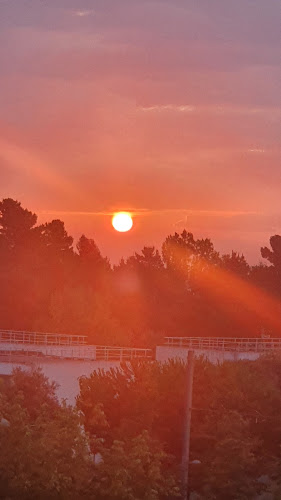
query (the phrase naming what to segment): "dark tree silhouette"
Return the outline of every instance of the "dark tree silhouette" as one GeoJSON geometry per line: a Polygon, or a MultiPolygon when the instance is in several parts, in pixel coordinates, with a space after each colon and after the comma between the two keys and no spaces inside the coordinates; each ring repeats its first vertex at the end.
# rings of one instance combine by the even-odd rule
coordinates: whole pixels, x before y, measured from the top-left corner
{"type": "Polygon", "coordinates": [[[56,255],[62,258],[66,255],[73,254],[73,238],[67,234],[63,222],[59,220],[54,220],[49,223],[47,223],[38,227],[37,230],[40,234],[41,240],[43,247],[51,253],[51,254],[56,255]]]}
{"type": "Polygon", "coordinates": [[[203,270],[208,264],[217,265],[219,261],[219,253],[215,251],[213,244],[209,238],[195,240],[193,234],[184,230],[180,235],[176,233],[167,237],[162,247],[163,260],[168,270],[169,269],[175,271],[188,279],[193,270],[203,270]]]}
{"type": "Polygon", "coordinates": [[[102,256],[100,251],[98,247],[93,239],[89,239],[84,235],[82,235],[79,240],[77,244],[78,255],[79,255],[81,262],[85,263],[88,268],[93,268],[97,269],[101,268],[105,270],[110,270],[110,264],[108,258],[102,256]]]}
{"type": "Polygon", "coordinates": [[[162,246],[162,255],[155,247],[147,245],[112,268],[108,259],[102,255],[95,241],[82,235],[75,248],[72,237],[67,232],[63,221],[55,220],[36,226],[37,216],[25,208],[17,201],[7,198],[0,202],[0,313],[2,328],[58,331],[88,334],[90,342],[142,346],[154,346],[163,341],[163,336],[181,335],[241,336],[258,335],[261,326],[258,316],[241,303],[238,289],[233,293],[233,277],[237,277],[247,283],[263,289],[281,303],[281,237],[276,235],[270,239],[271,249],[262,247],[262,255],[271,265],[249,266],[244,256],[236,252],[220,256],[209,238],[197,239],[185,229],[181,234],[176,233],[167,237],[162,246]]]}
{"type": "Polygon", "coordinates": [[[141,254],[136,253],[132,256],[127,259],[127,265],[134,267],[137,266],[151,270],[156,269],[164,269],[164,264],[159,252],[155,247],[144,247],[141,252],[141,254]]]}
{"type": "Polygon", "coordinates": [[[245,258],[243,254],[240,255],[239,253],[232,251],[232,253],[223,255],[221,259],[223,268],[244,278],[248,276],[250,271],[250,267],[245,258]]]}
{"type": "Polygon", "coordinates": [[[279,235],[275,235],[270,238],[270,242],[271,250],[267,247],[262,247],[261,250],[261,254],[263,258],[268,260],[275,268],[276,272],[280,275],[281,275],[281,236],[279,235]]]}
{"type": "Polygon", "coordinates": [[[32,228],[34,228],[37,221],[37,217],[34,213],[22,208],[21,203],[10,198],[5,198],[0,203],[0,244],[2,248],[5,247],[12,249],[16,247],[20,244],[26,243],[27,239],[30,237],[32,228]]]}

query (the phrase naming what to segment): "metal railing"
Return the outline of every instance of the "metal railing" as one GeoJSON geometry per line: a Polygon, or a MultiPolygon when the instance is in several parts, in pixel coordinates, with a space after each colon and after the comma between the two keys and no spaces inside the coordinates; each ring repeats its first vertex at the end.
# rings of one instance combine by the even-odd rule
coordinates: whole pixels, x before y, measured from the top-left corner
{"type": "Polygon", "coordinates": [[[216,350],[233,351],[240,351],[247,352],[251,351],[258,352],[264,352],[272,350],[281,350],[281,338],[236,338],[214,337],[165,337],[165,345],[177,347],[182,347],[194,349],[216,350]]]}
{"type": "Polygon", "coordinates": [[[0,330],[0,343],[9,343],[41,345],[75,346],[80,345],[87,345],[87,336],[73,335],[68,335],[53,333],[32,332],[24,331],[0,330]]]}
{"type": "Polygon", "coordinates": [[[7,355],[15,357],[15,356],[40,357],[68,359],[72,359],[95,360],[95,355],[96,351],[95,346],[80,345],[76,346],[62,345],[25,344],[13,343],[0,343],[0,356],[4,356],[7,355]]]}
{"type": "Polygon", "coordinates": [[[118,360],[123,361],[135,359],[152,359],[152,350],[143,348],[130,348],[110,346],[102,346],[96,345],[96,359],[107,360],[118,360]]]}
{"type": "Polygon", "coordinates": [[[55,349],[50,346],[43,346],[39,351],[38,346],[32,345],[14,345],[12,344],[8,346],[0,343],[0,359],[9,358],[23,357],[43,359],[50,358],[96,361],[100,360],[109,361],[129,361],[133,359],[152,359],[152,350],[148,349],[136,348],[110,347],[111,346],[86,346],[89,348],[84,348],[84,346],[79,346],[72,348],[67,347],[62,348],[57,345],[55,349]]]}
{"type": "Polygon", "coordinates": [[[124,361],[135,359],[152,359],[152,349],[113,346],[89,345],[86,342],[87,336],[68,335],[48,333],[19,331],[0,330],[0,358],[13,360],[17,357],[38,358],[51,358],[87,360],[124,361]]]}

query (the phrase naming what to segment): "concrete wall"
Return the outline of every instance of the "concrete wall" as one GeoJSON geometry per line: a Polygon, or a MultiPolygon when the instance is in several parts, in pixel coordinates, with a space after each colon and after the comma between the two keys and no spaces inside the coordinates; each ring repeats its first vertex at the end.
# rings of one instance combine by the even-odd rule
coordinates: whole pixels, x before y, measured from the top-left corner
{"type": "MultiPolygon", "coordinates": [[[[223,351],[215,350],[196,349],[194,350],[196,358],[197,357],[203,356],[207,359],[213,363],[219,363],[225,361],[235,361],[245,359],[252,360],[256,360],[261,354],[254,352],[223,351]]],[[[167,361],[171,359],[177,358],[182,360],[186,360],[187,356],[188,348],[182,347],[170,346],[156,346],[156,360],[162,362],[167,361]]]]}
{"type": "Polygon", "coordinates": [[[45,356],[51,356],[69,359],[79,358],[93,360],[96,358],[96,346],[92,345],[80,345],[76,346],[58,345],[28,344],[16,343],[1,342],[0,346],[0,350],[3,351],[16,353],[25,351],[30,353],[34,352],[43,354],[45,356]]]}
{"type": "Polygon", "coordinates": [[[0,375],[10,375],[14,367],[19,367],[25,370],[29,370],[33,367],[40,367],[45,375],[51,380],[57,382],[59,385],[57,392],[60,399],[67,399],[68,404],[75,404],[75,399],[79,392],[79,387],[78,378],[83,375],[88,376],[94,371],[101,369],[108,370],[112,367],[117,367],[121,364],[117,361],[91,361],[69,360],[49,359],[47,360],[34,360],[28,363],[16,363],[0,362],[0,375]]]}

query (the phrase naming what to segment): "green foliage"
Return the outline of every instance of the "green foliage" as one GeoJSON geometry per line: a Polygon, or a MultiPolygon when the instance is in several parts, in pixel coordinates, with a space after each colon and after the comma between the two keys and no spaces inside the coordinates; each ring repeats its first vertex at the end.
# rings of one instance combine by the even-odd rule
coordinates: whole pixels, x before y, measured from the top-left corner
{"type": "Polygon", "coordinates": [[[7,404],[12,404],[16,401],[20,401],[22,406],[27,413],[31,420],[35,420],[41,413],[42,407],[47,408],[50,415],[54,413],[59,408],[59,404],[56,393],[57,386],[55,382],[50,382],[46,376],[39,370],[34,370],[31,376],[29,371],[23,371],[19,368],[15,368],[13,371],[13,375],[8,384],[2,385],[2,395],[5,399],[7,404]]]}
{"type": "MultiPolygon", "coordinates": [[[[191,461],[199,459],[200,465],[190,465],[190,483],[191,489],[201,494],[202,498],[219,499],[244,499],[253,498],[268,487],[259,482],[261,475],[267,475],[272,483],[278,477],[281,463],[281,448],[280,444],[281,426],[280,418],[281,408],[281,359],[265,357],[257,361],[227,362],[221,365],[214,365],[202,359],[197,360],[195,365],[191,444],[191,461]]],[[[153,363],[137,363],[107,372],[102,371],[80,379],[80,394],[77,400],[77,406],[84,416],[85,426],[91,437],[101,436],[106,446],[110,449],[116,437],[121,441],[132,440],[141,433],[141,429],[146,429],[155,440],[164,444],[166,453],[174,455],[178,466],[181,459],[184,416],[185,366],[182,362],[171,361],[165,364],[153,363]],[[98,407],[103,419],[98,420],[92,417],[98,407]]]]}
{"type": "Polygon", "coordinates": [[[143,431],[143,433],[129,441],[124,442],[115,440],[109,448],[102,448],[101,452],[103,460],[97,468],[93,480],[93,490],[99,499],[134,500],[155,500],[167,498],[175,498],[179,496],[179,490],[174,477],[169,471],[163,474],[163,470],[167,469],[169,465],[169,457],[163,451],[157,442],[151,440],[147,431],[143,431]]]}
{"type": "Polygon", "coordinates": [[[82,498],[85,487],[89,481],[89,470],[90,460],[86,438],[81,427],[78,414],[71,408],[64,405],[60,406],[54,395],[54,388],[38,370],[32,373],[25,373],[17,370],[8,384],[2,384],[0,395],[0,414],[9,424],[0,427],[0,437],[1,449],[6,451],[0,455],[0,480],[1,498],[18,499],[82,498]]]}
{"type": "Polygon", "coordinates": [[[177,497],[179,492],[171,465],[171,459],[163,450],[160,444],[151,439],[147,432],[142,432],[131,441],[127,438],[123,442],[114,439],[109,446],[102,437],[109,427],[101,403],[91,407],[91,418],[88,422],[90,428],[95,429],[96,434],[88,437],[84,430],[79,412],[71,407],[58,403],[54,392],[55,388],[40,371],[28,372],[15,370],[10,381],[3,381],[0,385],[0,444],[2,452],[0,456],[0,497],[9,500],[82,499],[99,500],[113,498],[117,500],[159,500],[177,497]],[[99,453],[100,461],[96,460],[99,453]]]}
{"type": "MultiPolygon", "coordinates": [[[[178,498],[179,490],[176,479],[179,473],[184,417],[185,365],[177,360],[165,364],[136,362],[108,372],[101,371],[80,379],[80,392],[75,409],[59,404],[55,394],[55,388],[40,371],[26,372],[15,370],[11,379],[0,382],[0,446],[6,452],[0,455],[0,487],[3,498],[15,499],[80,498],[128,500],[178,498]]],[[[190,489],[204,498],[222,500],[254,499],[258,494],[272,491],[278,497],[281,460],[281,357],[265,357],[255,361],[227,362],[216,366],[200,358],[195,362],[191,442],[190,489]],[[198,466],[191,463],[199,460],[198,466]]]]}

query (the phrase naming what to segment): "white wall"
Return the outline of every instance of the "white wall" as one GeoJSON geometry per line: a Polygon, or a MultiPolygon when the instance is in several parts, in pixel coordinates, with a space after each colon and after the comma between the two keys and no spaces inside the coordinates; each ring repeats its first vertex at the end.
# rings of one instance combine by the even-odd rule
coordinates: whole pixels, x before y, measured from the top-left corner
{"type": "MultiPolygon", "coordinates": [[[[213,363],[217,363],[225,361],[235,361],[243,359],[256,360],[261,354],[254,352],[223,351],[215,350],[196,349],[194,350],[196,358],[197,357],[203,356],[213,363]]],[[[169,346],[156,346],[156,360],[162,362],[167,361],[170,359],[178,358],[179,359],[186,360],[187,358],[188,348],[183,347],[169,346]]]]}
{"type": "Polygon", "coordinates": [[[116,367],[120,366],[120,362],[116,361],[90,361],[49,359],[47,360],[33,361],[27,364],[15,363],[0,362],[0,375],[10,375],[14,367],[19,367],[25,370],[33,369],[31,367],[40,367],[45,375],[51,380],[57,382],[59,385],[57,392],[60,399],[67,399],[68,404],[75,404],[75,399],[79,392],[79,387],[78,378],[83,375],[88,376],[94,371],[101,369],[108,370],[112,367],[116,367]]]}

